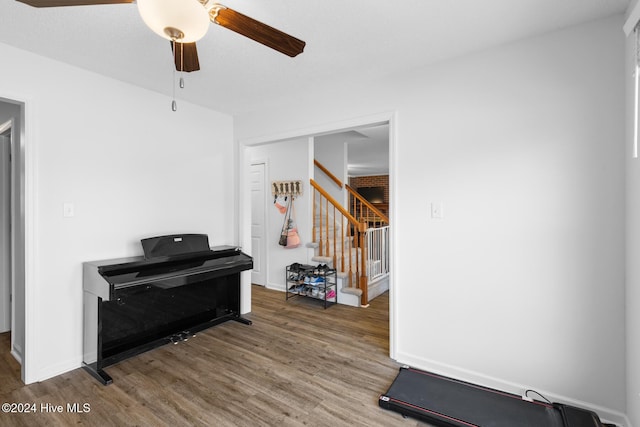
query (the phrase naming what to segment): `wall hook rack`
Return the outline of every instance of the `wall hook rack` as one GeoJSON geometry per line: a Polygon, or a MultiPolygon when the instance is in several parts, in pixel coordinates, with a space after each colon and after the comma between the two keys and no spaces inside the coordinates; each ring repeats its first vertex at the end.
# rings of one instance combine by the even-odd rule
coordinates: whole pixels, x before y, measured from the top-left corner
{"type": "Polygon", "coordinates": [[[282,181],[272,181],[271,186],[272,195],[276,197],[285,196],[291,196],[296,197],[302,195],[302,180],[284,180],[282,181]]]}

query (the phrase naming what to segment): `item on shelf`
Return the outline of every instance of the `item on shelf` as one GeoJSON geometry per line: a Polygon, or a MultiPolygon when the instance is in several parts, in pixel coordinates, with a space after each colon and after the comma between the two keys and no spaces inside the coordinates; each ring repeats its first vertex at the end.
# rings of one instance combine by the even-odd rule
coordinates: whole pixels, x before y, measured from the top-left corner
{"type": "Polygon", "coordinates": [[[294,263],[286,267],[286,272],[285,276],[286,282],[286,296],[287,300],[295,296],[308,297],[317,300],[323,301],[325,310],[330,305],[336,303],[336,293],[337,277],[336,270],[330,267],[326,264],[310,265],[294,263]]]}

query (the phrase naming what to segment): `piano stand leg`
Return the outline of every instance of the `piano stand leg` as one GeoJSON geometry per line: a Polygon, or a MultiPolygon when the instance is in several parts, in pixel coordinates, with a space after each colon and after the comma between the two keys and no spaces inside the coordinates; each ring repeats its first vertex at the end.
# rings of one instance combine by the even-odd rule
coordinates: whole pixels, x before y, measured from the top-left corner
{"type": "Polygon", "coordinates": [[[246,319],[240,316],[236,317],[234,317],[233,320],[247,325],[251,325],[252,323],[252,321],[248,319],[246,319]]]}
{"type": "Polygon", "coordinates": [[[110,385],[113,381],[111,376],[101,369],[97,370],[95,368],[95,363],[90,365],[83,365],[83,368],[90,374],[104,385],[110,385]]]}

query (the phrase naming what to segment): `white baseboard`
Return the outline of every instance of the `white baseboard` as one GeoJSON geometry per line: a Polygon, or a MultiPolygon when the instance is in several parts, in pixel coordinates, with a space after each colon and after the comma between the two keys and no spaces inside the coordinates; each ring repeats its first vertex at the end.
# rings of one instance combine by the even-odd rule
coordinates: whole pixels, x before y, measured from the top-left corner
{"type": "Polygon", "coordinates": [[[13,348],[10,352],[11,354],[17,362],[21,365],[22,365],[22,357],[20,353],[19,353],[14,349],[13,348]]]}
{"type": "Polygon", "coordinates": [[[35,376],[38,382],[46,380],[81,367],[81,357],[70,360],[53,365],[45,367],[38,372],[35,376]]]}
{"type": "Polygon", "coordinates": [[[380,295],[389,290],[389,277],[387,276],[382,279],[376,281],[369,284],[368,293],[368,297],[369,301],[371,301],[380,295]]]}
{"type": "MultiPolygon", "coordinates": [[[[396,355],[398,362],[412,367],[418,369],[480,385],[490,388],[506,392],[520,395],[530,387],[486,375],[455,366],[420,357],[398,351],[396,355]]],[[[590,410],[598,414],[602,421],[615,424],[620,427],[632,427],[628,418],[625,414],[615,410],[553,393],[549,391],[536,389],[536,391],[540,393],[553,402],[562,403],[590,410]]]]}
{"type": "Polygon", "coordinates": [[[267,283],[265,287],[268,289],[273,290],[284,292],[286,291],[285,287],[283,284],[275,283],[267,283]]]}

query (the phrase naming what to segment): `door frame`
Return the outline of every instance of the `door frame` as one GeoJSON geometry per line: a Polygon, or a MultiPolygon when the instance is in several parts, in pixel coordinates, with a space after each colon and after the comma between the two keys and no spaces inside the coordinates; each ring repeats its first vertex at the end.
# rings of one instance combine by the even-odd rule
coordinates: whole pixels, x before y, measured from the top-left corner
{"type": "MultiPolygon", "coordinates": [[[[14,172],[13,161],[11,161],[13,150],[13,140],[12,135],[15,119],[13,117],[4,123],[0,123],[0,139],[5,133],[9,133],[9,138],[8,157],[7,162],[9,166],[8,170],[9,180],[8,208],[9,212],[8,218],[9,224],[9,235],[10,237],[8,254],[3,255],[8,258],[8,268],[10,272],[8,287],[10,297],[8,301],[2,302],[3,306],[7,304],[9,314],[8,325],[9,331],[13,330],[14,324],[14,304],[12,296],[14,289],[14,284],[15,280],[13,267],[15,262],[14,251],[14,232],[13,228],[14,220],[14,211],[13,206],[15,202],[14,189],[14,172]]],[[[13,350],[13,335],[12,333],[11,344],[13,350]]],[[[4,204],[4,200],[0,200],[0,205],[4,204]]],[[[3,211],[6,208],[2,207],[3,211]]]]}
{"type": "Polygon", "coordinates": [[[12,265],[12,291],[13,295],[12,326],[14,332],[15,317],[21,308],[24,316],[24,346],[20,357],[14,352],[14,336],[12,332],[12,354],[21,362],[21,379],[26,385],[39,380],[38,374],[34,368],[34,359],[37,354],[35,340],[40,325],[34,297],[38,274],[36,267],[37,249],[36,239],[37,235],[37,153],[34,136],[35,116],[35,102],[32,98],[18,94],[0,93],[0,102],[18,105],[20,108],[19,127],[12,126],[13,179],[12,194],[13,199],[12,224],[12,253],[15,258],[16,251],[21,251],[24,259],[24,283],[19,283],[15,277],[16,265],[12,265]],[[24,307],[20,307],[16,307],[16,287],[24,287],[24,307]],[[24,224],[19,233],[17,229],[20,219],[15,216],[15,211],[18,204],[20,211],[24,212],[24,224]]]}
{"type": "MultiPolygon", "coordinates": [[[[250,207],[248,178],[250,160],[247,152],[252,146],[271,143],[294,138],[311,137],[352,129],[373,126],[385,123],[389,124],[389,189],[390,193],[389,208],[389,216],[392,221],[390,228],[390,267],[391,271],[389,279],[389,357],[395,359],[397,348],[398,324],[397,320],[396,295],[396,256],[397,250],[395,234],[396,223],[392,219],[396,217],[397,201],[397,183],[395,178],[397,167],[397,111],[389,111],[353,119],[321,125],[312,126],[271,136],[240,139],[238,145],[238,178],[240,194],[238,202],[238,211],[236,217],[239,218],[238,238],[243,247],[251,247],[250,215],[246,214],[250,207]]],[[[243,293],[250,296],[250,285],[242,289],[243,293]]],[[[313,162],[310,160],[310,173],[311,175],[313,162]]],[[[250,299],[247,306],[250,312],[250,299]]]]}

